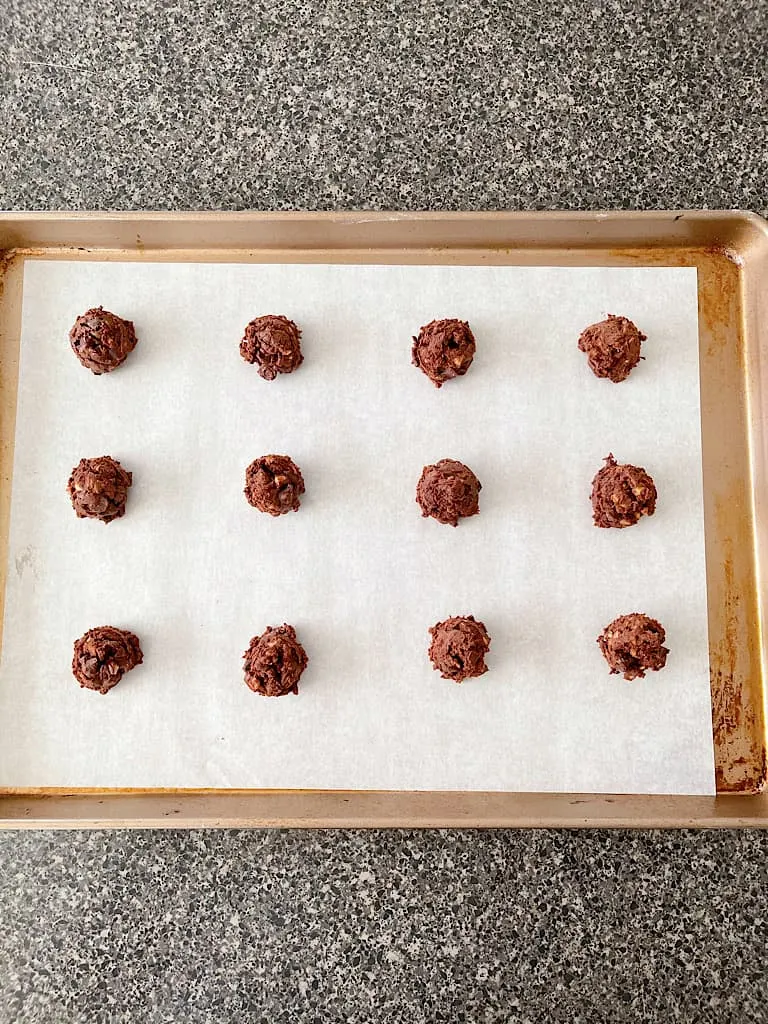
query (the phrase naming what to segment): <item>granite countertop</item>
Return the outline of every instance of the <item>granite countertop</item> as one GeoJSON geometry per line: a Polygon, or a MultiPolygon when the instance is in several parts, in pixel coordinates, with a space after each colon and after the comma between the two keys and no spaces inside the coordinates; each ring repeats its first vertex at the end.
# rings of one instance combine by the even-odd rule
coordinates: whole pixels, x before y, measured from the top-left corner
{"type": "MultiPolygon", "coordinates": [[[[766,124],[768,7],[759,0],[633,5],[615,0],[521,4],[428,0],[371,3],[117,0],[94,6],[73,0],[7,0],[0,23],[0,205],[13,209],[350,208],[443,209],[737,207],[768,213],[766,124]]],[[[0,834],[0,1024],[207,1021],[479,1022],[766,1021],[765,921],[768,916],[768,833],[764,832],[501,832],[130,832],[0,834]]]]}

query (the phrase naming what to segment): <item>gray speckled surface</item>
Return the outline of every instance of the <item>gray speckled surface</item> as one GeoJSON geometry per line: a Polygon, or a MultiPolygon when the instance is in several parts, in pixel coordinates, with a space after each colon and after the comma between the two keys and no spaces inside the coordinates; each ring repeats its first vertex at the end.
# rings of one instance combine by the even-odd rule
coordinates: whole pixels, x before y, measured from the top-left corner
{"type": "Polygon", "coordinates": [[[419,208],[722,207],[766,208],[765,120],[766,112],[765,41],[768,9],[760,0],[621,3],[616,0],[510,3],[427,0],[378,0],[374,3],[225,0],[106,0],[98,5],[75,0],[4,0],[0,31],[0,68],[4,77],[0,187],[5,206],[94,208],[393,207],[419,208]]]}
{"type": "Polygon", "coordinates": [[[4,881],[0,894],[0,1007],[4,1021],[101,1022],[120,1020],[155,1022],[259,1021],[361,1024],[371,1021],[501,1024],[510,1020],[570,1024],[689,1021],[731,1024],[765,1021],[768,977],[764,951],[768,878],[763,833],[451,832],[211,832],[0,836],[4,881]]]}
{"type": "MultiPolygon", "coordinates": [[[[483,2],[264,3],[241,0],[103,0],[4,0],[0,31],[0,205],[9,208],[341,208],[742,207],[768,213],[765,44],[768,8],[762,1],[629,5],[612,1],[511,4],[483,2]]],[[[444,832],[4,833],[0,839],[0,1022],[171,1022],[182,1021],[496,1022],[767,1021],[768,833],[444,832]]]]}

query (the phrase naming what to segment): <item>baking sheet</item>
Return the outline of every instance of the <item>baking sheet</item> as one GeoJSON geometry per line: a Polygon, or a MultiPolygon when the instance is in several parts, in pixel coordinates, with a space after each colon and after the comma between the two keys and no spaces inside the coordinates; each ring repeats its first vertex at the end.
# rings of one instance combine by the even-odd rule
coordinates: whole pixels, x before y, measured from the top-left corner
{"type": "Polygon", "coordinates": [[[85,264],[41,261],[27,263],[0,716],[6,727],[0,763],[2,785],[292,787],[687,793],[713,793],[701,479],[695,270],[688,268],[567,268],[85,264]],[[658,513],[629,531],[597,531],[591,525],[588,484],[607,452],[647,467],[660,489],[658,513]],[[252,634],[280,621],[294,622],[311,658],[298,696],[269,701],[250,693],[242,682],[240,657],[252,634]],[[630,684],[609,675],[593,640],[611,617],[639,609],[663,620],[672,652],[665,671],[630,684]],[[106,697],[78,690],[69,673],[72,641],[90,626],[109,623],[137,630],[146,661],[106,697]],[[63,486],[79,457],[108,453],[135,473],[128,516],[108,526],[75,519],[63,486]],[[135,321],[141,343],[123,368],[99,379],[82,370],[68,348],[66,333],[78,312],[99,303],[135,321]],[[455,315],[471,320],[479,351],[468,376],[437,391],[410,363],[410,335],[429,318],[455,315]],[[459,686],[440,679],[426,660],[427,626],[452,613],[483,618],[493,638],[488,675],[459,686]],[[412,497],[421,467],[446,456],[472,465],[483,483],[480,515],[454,529],[421,518],[412,497]],[[592,377],[574,343],[582,327],[608,312],[628,314],[648,335],[644,361],[620,387],[592,377]],[[285,312],[303,326],[306,362],[297,374],[267,384],[236,353],[244,322],[261,312],[285,312]],[[274,520],[250,509],[242,495],[244,467],[269,450],[291,454],[303,469],[308,490],[300,513],[274,520]]]}

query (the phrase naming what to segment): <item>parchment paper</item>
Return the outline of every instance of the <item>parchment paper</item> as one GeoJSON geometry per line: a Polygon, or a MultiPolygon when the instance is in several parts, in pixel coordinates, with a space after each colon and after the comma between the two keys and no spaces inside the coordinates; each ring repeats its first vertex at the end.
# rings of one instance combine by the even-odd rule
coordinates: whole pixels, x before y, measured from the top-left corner
{"type": "Polygon", "coordinates": [[[360,788],[621,792],[697,794],[714,792],[706,617],[695,270],[301,265],[192,265],[31,261],[26,265],[9,573],[0,693],[1,785],[360,788]],[[590,482],[608,453],[646,467],[659,487],[658,513],[630,530],[598,530],[591,525],[590,482]],[[241,655],[253,635],[283,621],[294,623],[311,659],[296,698],[262,699],[243,684],[241,655]],[[637,609],[662,620],[671,652],[666,670],[631,683],[610,675],[594,640],[611,618],[637,609]],[[69,673],[74,639],[102,623],[131,628],[140,635],[146,661],[107,696],[80,690],[69,673]],[[413,495],[422,466],[445,456],[467,462],[482,480],[481,514],[453,529],[420,517],[413,495]],[[116,456],[135,475],[126,517],[109,525],[75,518],[64,486],[81,456],[116,456]],[[479,345],[469,375],[438,390],[410,364],[411,337],[423,323],[443,315],[469,319],[479,345]],[[66,333],[79,312],[98,304],[134,321],[141,342],[122,369],[100,378],[82,369],[70,350],[66,333]],[[475,614],[493,636],[487,676],[458,685],[441,679],[427,660],[428,627],[451,614],[475,614]],[[610,312],[628,315],[647,333],[643,361],[621,386],[594,378],[575,344],[581,329],[610,312]],[[237,354],[244,324],[260,313],[284,313],[302,326],[305,364],[294,374],[266,383],[237,354]],[[290,454],[304,472],[307,488],[301,511],[275,520],[250,508],[242,495],[246,464],[267,452],[290,454]]]}

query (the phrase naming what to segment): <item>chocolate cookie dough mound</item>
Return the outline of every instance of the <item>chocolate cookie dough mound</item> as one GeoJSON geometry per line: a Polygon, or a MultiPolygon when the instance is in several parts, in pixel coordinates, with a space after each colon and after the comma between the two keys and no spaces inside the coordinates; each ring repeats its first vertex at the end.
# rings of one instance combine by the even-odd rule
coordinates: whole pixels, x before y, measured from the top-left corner
{"type": "Polygon", "coordinates": [[[68,482],[68,491],[74,510],[79,518],[94,518],[107,523],[124,515],[128,491],[132,483],[132,474],[123,469],[120,463],[109,456],[105,456],[92,459],[83,458],[73,470],[68,482]]]}
{"type": "Polygon", "coordinates": [[[300,509],[300,497],[305,491],[304,481],[300,470],[288,456],[271,454],[254,460],[246,469],[246,484],[244,492],[249,503],[260,511],[276,516],[300,509]]]}
{"type": "Polygon", "coordinates": [[[137,344],[137,340],[133,323],[99,307],[88,310],[76,320],[69,334],[71,346],[82,365],[97,375],[109,372],[121,365],[137,344]]]}
{"type": "Polygon", "coordinates": [[[74,675],[80,686],[105,694],[119,683],[125,673],[142,663],[143,657],[138,638],[134,633],[111,626],[103,626],[89,630],[75,642],[72,669],[74,675]]]}
{"type": "Polygon", "coordinates": [[[308,663],[306,652],[297,639],[294,627],[285,624],[280,627],[268,627],[262,635],[252,638],[248,648],[244,654],[245,666],[244,674],[246,683],[251,690],[265,696],[281,696],[292,692],[298,695],[298,682],[308,663]]]}
{"type": "Polygon", "coordinates": [[[656,620],[640,613],[633,613],[617,617],[606,627],[597,642],[610,668],[611,674],[623,673],[625,680],[632,680],[638,677],[643,678],[647,670],[657,671],[664,667],[669,650],[662,645],[665,639],[665,631],[662,625],[656,620]]]}
{"type": "Polygon", "coordinates": [[[454,680],[459,683],[467,678],[480,676],[487,671],[484,658],[490,646],[490,638],[483,623],[475,620],[473,616],[455,616],[437,624],[429,629],[432,639],[429,651],[429,656],[435,669],[440,672],[443,678],[454,680]]]}
{"type": "Polygon", "coordinates": [[[240,344],[240,355],[249,363],[258,365],[258,374],[266,380],[272,380],[280,373],[290,373],[297,369],[303,361],[300,344],[301,332],[295,323],[283,316],[275,315],[266,315],[254,319],[246,326],[244,336],[240,344]]]}
{"type": "Polygon", "coordinates": [[[634,525],[644,516],[653,515],[656,507],[657,491],[653,480],[644,468],[625,464],[618,464],[611,453],[593,480],[591,498],[595,526],[603,528],[623,528],[634,525]]]}
{"type": "Polygon", "coordinates": [[[446,380],[465,374],[472,363],[476,348],[475,340],[468,323],[457,319],[433,320],[421,328],[418,336],[413,338],[412,359],[413,364],[422,370],[439,389],[446,380]]]}
{"type": "Polygon", "coordinates": [[[586,328],[581,334],[578,344],[579,349],[587,354],[589,366],[597,377],[607,378],[616,383],[624,381],[641,358],[641,344],[646,338],[630,320],[624,317],[609,314],[607,319],[586,328]]]}
{"type": "Polygon", "coordinates": [[[417,486],[416,499],[424,517],[432,517],[443,523],[458,526],[458,519],[476,515],[479,511],[478,496],[482,486],[475,475],[466,465],[451,459],[444,459],[433,465],[425,466],[417,486]]]}

